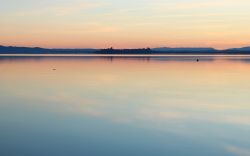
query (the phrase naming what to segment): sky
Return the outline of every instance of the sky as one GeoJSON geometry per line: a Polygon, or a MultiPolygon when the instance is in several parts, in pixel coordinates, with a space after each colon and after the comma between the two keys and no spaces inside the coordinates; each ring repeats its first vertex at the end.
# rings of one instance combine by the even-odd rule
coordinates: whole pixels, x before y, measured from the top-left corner
{"type": "Polygon", "coordinates": [[[13,46],[35,46],[50,48],[105,48],[109,47],[120,48],[165,47],[213,47],[219,49],[235,47],[250,46],[250,0],[41,0],[0,0],[0,45],[13,46]]]}

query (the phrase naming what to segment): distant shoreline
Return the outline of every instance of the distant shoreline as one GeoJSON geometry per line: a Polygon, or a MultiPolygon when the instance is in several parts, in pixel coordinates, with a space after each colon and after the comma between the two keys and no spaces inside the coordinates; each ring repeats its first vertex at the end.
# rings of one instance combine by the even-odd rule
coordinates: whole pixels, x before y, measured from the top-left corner
{"type": "Polygon", "coordinates": [[[22,47],[4,46],[0,46],[0,54],[21,54],[26,55],[33,54],[31,55],[46,54],[53,54],[53,55],[57,54],[64,55],[62,54],[75,55],[81,54],[96,55],[250,55],[250,47],[236,48],[229,49],[223,50],[219,50],[211,48],[169,48],[165,47],[161,48],[155,48],[149,49],[151,48],[133,49],[115,49],[111,48],[105,49],[49,49],[37,47],[32,48],[30,47],[22,47]]]}

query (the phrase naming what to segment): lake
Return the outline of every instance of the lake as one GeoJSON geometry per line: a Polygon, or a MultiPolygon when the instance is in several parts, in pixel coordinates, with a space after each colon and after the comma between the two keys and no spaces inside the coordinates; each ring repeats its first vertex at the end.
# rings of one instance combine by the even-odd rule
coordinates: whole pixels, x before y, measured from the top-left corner
{"type": "Polygon", "coordinates": [[[239,156],[250,156],[250,56],[173,56],[112,56],[64,55],[60,56],[54,55],[28,56],[0,55],[0,156],[7,156],[130,156],[239,156]]]}

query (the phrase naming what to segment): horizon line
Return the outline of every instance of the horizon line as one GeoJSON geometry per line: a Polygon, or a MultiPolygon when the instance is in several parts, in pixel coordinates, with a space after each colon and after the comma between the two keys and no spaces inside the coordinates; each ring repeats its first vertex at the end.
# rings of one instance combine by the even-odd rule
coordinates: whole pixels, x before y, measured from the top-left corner
{"type": "Polygon", "coordinates": [[[194,46],[190,47],[186,46],[173,47],[169,46],[171,47],[166,46],[152,47],[147,46],[145,47],[131,48],[127,47],[129,48],[115,48],[114,46],[110,46],[105,48],[97,48],[91,47],[93,48],[89,47],[70,48],[56,47],[50,48],[39,46],[24,46],[8,45],[0,45],[0,46],[5,47],[9,47],[26,48],[33,48],[50,49],[73,49],[71,50],[77,49],[75,50],[80,49],[94,49],[98,50],[105,49],[109,49],[111,48],[116,50],[129,49],[146,49],[150,48],[148,49],[164,48],[173,48],[171,49],[178,48],[208,48],[216,50],[226,50],[231,49],[246,48],[250,47],[250,45],[248,46],[237,47],[227,48],[222,48],[208,47],[196,46],[198,47],[194,46]]]}

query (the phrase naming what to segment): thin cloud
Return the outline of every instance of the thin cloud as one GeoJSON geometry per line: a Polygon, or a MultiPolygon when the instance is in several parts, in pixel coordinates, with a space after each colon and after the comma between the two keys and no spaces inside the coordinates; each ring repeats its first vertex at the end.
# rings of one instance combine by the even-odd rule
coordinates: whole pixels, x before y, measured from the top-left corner
{"type": "Polygon", "coordinates": [[[106,5],[105,3],[99,3],[86,2],[82,3],[77,3],[68,5],[68,4],[66,5],[56,6],[52,8],[49,9],[54,12],[58,15],[66,15],[73,14],[85,9],[92,9],[102,7],[106,5]]]}
{"type": "Polygon", "coordinates": [[[52,6],[44,8],[37,10],[31,10],[19,12],[15,15],[22,16],[34,16],[46,14],[50,14],[58,16],[62,16],[69,15],[77,13],[81,11],[98,8],[103,7],[108,5],[107,3],[93,2],[82,2],[80,3],[75,3],[65,4],[61,4],[54,6],[52,6]]]}
{"type": "Polygon", "coordinates": [[[250,150],[248,149],[243,148],[230,145],[229,145],[225,147],[227,151],[231,152],[232,153],[237,155],[238,156],[249,156],[250,154],[250,150]]]}

